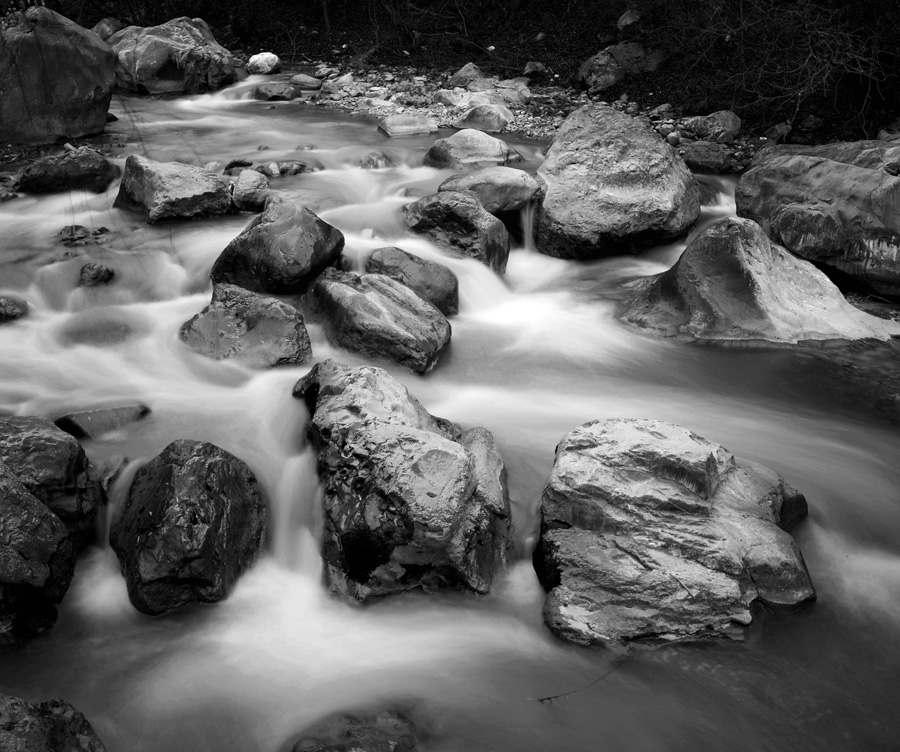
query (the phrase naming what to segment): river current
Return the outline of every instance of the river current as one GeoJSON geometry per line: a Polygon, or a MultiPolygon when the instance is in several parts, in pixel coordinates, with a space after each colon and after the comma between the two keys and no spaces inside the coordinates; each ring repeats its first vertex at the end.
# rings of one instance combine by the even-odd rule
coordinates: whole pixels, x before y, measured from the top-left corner
{"type": "MultiPolygon", "coordinates": [[[[176,438],[206,439],[234,453],[253,468],[272,500],[272,549],[239,582],[228,600],[161,618],[144,617],[131,607],[115,557],[106,546],[86,550],[53,630],[0,658],[0,691],[35,701],[62,696],[86,714],[110,752],[282,752],[305,726],[330,713],[400,705],[431,730],[434,750],[630,752],[896,750],[900,744],[900,437],[894,427],[820,387],[813,363],[785,349],[699,347],[644,336],[616,321],[614,297],[622,281],[668,269],[684,247],[683,241],[631,257],[581,264],[539,255],[525,238],[512,252],[504,279],[476,261],[446,257],[426,240],[405,233],[398,209],[413,198],[432,192],[452,172],[421,167],[421,158],[435,137],[385,140],[372,121],[295,103],[268,104],[243,99],[254,78],[215,95],[166,100],[119,97],[110,108],[120,119],[109,126],[118,165],[130,153],[200,164],[234,159],[311,159],[323,170],[270,181],[274,191],[305,204],[346,235],[346,255],[360,268],[371,249],[391,244],[446,264],[460,277],[460,314],[452,319],[452,345],[434,371],[423,378],[381,362],[433,413],[468,427],[481,424],[494,432],[508,469],[519,558],[485,598],[448,593],[394,597],[360,609],[336,601],[323,589],[317,543],[318,484],[313,453],[304,440],[307,413],[290,389],[310,366],[259,371],[202,358],[178,341],[178,328],[210,300],[209,270],[220,252],[253,215],[149,226],[137,215],[112,208],[117,182],[104,195],[76,192],[0,203],[0,291],[28,299],[31,315],[0,328],[0,413],[56,417],[74,409],[137,400],[152,408],[148,418],[84,446],[93,461],[126,456],[128,465],[112,491],[112,515],[138,467],[176,438]],[[759,614],[745,641],[671,647],[627,656],[564,645],[548,633],[541,621],[543,594],[529,562],[539,519],[540,496],[560,437],[578,424],[612,416],[670,420],[782,473],[809,500],[810,516],[794,530],[818,592],[818,603],[792,615],[759,614]],[[68,257],[55,234],[69,224],[110,228],[107,243],[76,250],[117,270],[110,287],[77,288],[81,258],[68,257]],[[352,165],[375,149],[397,165],[367,171],[352,165]]],[[[734,213],[733,182],[704,177],[716,190],[697,227],[734,213]]],[[[320,328],[309,326],[315,361],[333,356],[356,366],[366,361],[329,345],[320,328]]],[[[533,172],[545,145],[511,140],[533,172]]]]}

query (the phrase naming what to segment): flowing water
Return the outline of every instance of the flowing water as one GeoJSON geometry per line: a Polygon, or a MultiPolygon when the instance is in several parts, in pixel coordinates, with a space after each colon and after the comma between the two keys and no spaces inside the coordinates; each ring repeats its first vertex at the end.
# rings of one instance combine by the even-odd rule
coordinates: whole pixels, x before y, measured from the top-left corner
{"type": "MultiPolygon", "coordinates": [[[[897,430],[822,390],[814,365],[786,350],[702,348],[644,337],[616,321],[613,297],[622,280],[662,271],[675,261],[684,244],[661,247],[639,256],[580,265],[539,255],[525,243],[512,252],[504,280],[477,262],[445,257],[425,240],[405,235],[398,210],[407,200],[433,191],[451,173],[419,166],[432,137],[386,141],[368,121],[293,103],[270,105],[241,99],[252,80],[220,94],[173,100],[122,98],[112,105],[120,120],[110,126],[121,162],[131,153],[201,164],[239,157],[312,160],[324,170],[271,181],[276,191],[304,202],[345,233],[348,258],[359,267],[372,248],[392,244],[446,264],[459,276],[461,301],[449,352],[426,378],[386,365],[434,414],[494,431],[508,468],[520,558],[486,596],[410,594],[356,609],[324,593],[317,547],[318,486],[312,452],[304,441],[305,409],[289,392],[308,366],[259,372],[195,355],[178,341],[178,326],[207,304],[211,263],[251,216],[149,226],[137,216],[111,208],[118,186],[100,195],[79,192],[0,204],[0,291],[28,299],[33,315],[0,329],[0,412],[55,417],[73,409],[137,399],[153,409],[149,418],[84,446],[93,461],[126,456],[127,468],[113,489],[113,510],[137,468],[177,437],[209,440],[236,454],[254,469],[273,503],[273,549],[243,578],[227,601],[162,618],[147,618],[131,608],[115,558],[108,548],[90,548],[81,559],[55,628],[16,651],[0,654],[0,690],[34,700],[63,697],[85,712],[111,752],[276,752],[313,721],[335,711],[403,705],[431,727],[434,750],[605,751],[788,750],[888,750],[900,747],[900,462],[897,430]],[[552,466],[554,447],[565,432],[588,420],[618,416],[670,420],[778,470],[806,494],[812,512],[795,531],[820,596],[817,604],[793,615],[759,615],[745,642],[673,647],[620,660],[607,651],[569,647],[550,636],[541,622],[542,593],[530,564],[542,487],[552,466]],[[79,249],[117,270],[109,288],[77,288],[81,258],[70,258],[54,239],[58,229],[71,224],[110,228],[107,244],[79,249]],[[373,150],[383,151],[397,165],[366,171],[352,165],[373,150]],[[573,692],[551,703],[538,699],[573,692]]],[[[733,212],[733,185],[719,180],[717,201],[704,209],[701,225],[733,212]]],[[[314,356],[361,364],[361,358],[329,346],[319,328],[310,326],[314,356]]],[[[541,144],[516,142],[532,171],[541,160],[541,144]]]]}

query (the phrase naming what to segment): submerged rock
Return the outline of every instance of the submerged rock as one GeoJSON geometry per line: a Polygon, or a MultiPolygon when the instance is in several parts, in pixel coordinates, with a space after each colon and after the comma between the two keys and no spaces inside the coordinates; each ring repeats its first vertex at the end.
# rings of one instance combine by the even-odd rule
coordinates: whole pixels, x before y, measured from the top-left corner
{"type": "Polygon", "coordinates": [[[88,147],[83,147],[58,155],[42,157],[26,167],[19,176],[16,189],[23,192],[40,194],[62,192],[73,190],[86,190],[101,194],[121,173],[119,167],[111,163],[100,153],[88,147]]]}
{"type": "Polygon", "coordinates": [[[384,711],[378,714],[354,715],[342,714],[320,721],[310,728],[306,729],[292,747],[292,752],[331,752],[357,750],[361,752],[417,752],[420,748],[417,738],[420,734],[410,719],[403,713],[392,711],[384,711]]]}
{"type": "Polygon", "coordinates": [[[509,236],[502,222],[485,210],[475,193],[445,190],[422,198],[405,206],[403,212],[406,225],[413,233],[424,235],[441,248],[459,256],[473,258],[485,264],[501,275],[505,270],[509,253],[509,236]]]}
{"type": "Polygon", "coordinates": [[[157,162],[138,155],[132,155],[127,158],[123,178],[113,206],[121,208],[139,208],[146,211],[148,224],[167,219],[187,219],[225,214],[231,207],[231,196],[229,184],[226,180],[202,168],[177,162],[157,162]]]}
{"type": "Polygon", "coordinates": [[[463,433],[455,425],[432,417],[402,385],[381,369],[368,367],[352,368],[330,359],[320,363],[294,387],[294,396],[304,400],[312,416],[307,432],[318,453],[318,470],[325,488],[323,550],[328,584],[334,592],[360,602],[408,590],[460,587],[484,594],[507,559],[511,544],[509,505],[503,464],[490,433],[482,428],[463,433]]]}
{"type": "Polygon", "coordinates": [[[508,167],[498,166],[484,169],[464,175],[454,175],[439,185],[438,192],[449,191],[471,191],[476,194],[485,210],[493,214],[521,209],[537,199],[540,195],[540,186],[534,178],[525,171],[508,167]]]}
{"type": "Polygon", "coordinates": [[[328,268],[315,282],[306,299],[307,307],[325,329],[328,338],[333,344],[372,357],[389,359],[418,373],[426,373],[436,365],[450,341],[451,327],[441,312],[411,289],[389,277],[379,274],[360,275],[328,268]]]}
{"type": "Polygon", "coordinates": [[[115,74],[117,86],[127,90],[151,94],[172,93],[199,93],[218,89],[236,80],[236,72],[230,53],[216,41],[207,23],[199,18],[178,17],[155,27],[128,26],[107,39],[117,58],[115,74]]]}
{"type": "Polygon", "coordinates": [[[115,276],[115,270],[95,262],[88,262],[82,266],[79,272],[79,286],[88,287],[92,287],[101,286],[109,283],[115,276]]]}
{"type": "Polygon", "coordinates": [[[150,413],[150,408],[140,403],[130,403],[121,405],[92,408],[69,413],[55,420],[54,424],[61,430],[78,439],[95,439],[122,428],[143,418],[150,413]]]}
{"type": "Polygon", "coordinates": [[[257,368],[303,363],[311,357],[311,346],[303,318],[296,309],[278,300],[251,292],[234,285],[222,283],[214,286],[211,303],[181,327],[179,337],[192,349],[200,354],[217,360],[232,359],[257,368]]]}
{"type": "Polygon", "coordinates": [[[256,560],[268,537],[268,511],[266,498],[251,470],[235,456],[208,442],[178,439],[136,473],[128,495],[111,529],[110,543],[122,566],[131,602],[139,611],[149,614],[169,613],[192,601],[213,602],[226,598],[240,574],[256,560]]]}
{"type": "Polygon", "coordinates": [[[496,165],[504,165],[521,160],[521,156],[504,141],[478,130],[467,128],[445,138],[437,139],[426,154],[424,160],[424,165],[439,168],[447,168],[459,170],[473,170],[496,165]]]}
{"type": "Polygon", "coordinates": [[[305,292],[322,270],[338,261],[344,246],[344,238],[341,232],[304,207],[293,203],[278,202],[271,204],[242,231],[222,252],[212,267],[211,278],[214,284],[223,283],[233,284],[255,292],[277,294],[297,294],[305,292]]]}
{"type": "Polygon", "coordinates": [[[59,699],[33,704],[11,695],[0,694],[0,748],[6,752],[106,752],[105,747],[84,715],[68,702],[59,699]]]}
{"type": "Polygon", "coordinates": [[[75,138],[102,132],[105,125],[115,79],[113,51],[95,34],[46,7],[34,6],[27,8],[17,25],[0,30],[0,143],[50,143],[62,138],[75,138]]]}
{"type": "Polygon", "coordinates": [[[407,286],[433,305],[446,316],[458,314],[458,280],[455,274],[443,265],[419,257],[395,247],[385,247],[374,250],[366,261],[365,269],[367,273],[383,274],[407,286]]]}
{"type": "MultiPolygon", "coordinates": [[[[22,484],[14,471],[0,457],[0,647],[33,637],[52,627],[57,617],[56,605],[62,600],[71,582],[75,567],[76,551],[62,522],[22,484]]],[[[0,743],[5,726],[0,702],[0,743]]]]}
{"type": "Polygon", "coordinates": [[[757,601],[773,608],[790,609],[816,597],[799,548],[786,530],[807,513],[806,499],[777,474],[761,465],[734,457],[722,447],[675,425],[649,420],[613,419],[586,423],[568,433],[558,445],[553,471],[542,496],[541,538],[534,554],[535,569],[548,594],[544,607],[544,620],[557,637],[580,644],[662,643],[724,637],[740,639],[752,619],[751,606],[757,601]]]}
{"type": "Polygon", "coordinates": [[[900,323],[870,316],[849,304],[832,282],[809,262],[797,258],[770,242],[762,228],[750,219],[726,218],[717,222],[693,239],[674,266],[665,273],[640,281],[638,294],[630,302],[623,316],[626,321],[667,336],[679,336],[724,342],[757,341],[796,343],[817,340],[878,338],[883,340],[900,334],[900,323]]]}
{"type": "Polygon", "coordinates": [[[684,162],[670,146],[641,122],[606,105],[590,105],[577,110],[564,121],[536,176],[545,189],[536,224],[537,247],[542,253],[563,258],[591,259],[649,247],[685,233],[698,217],[700,209],[698,184],[684,162]]]}

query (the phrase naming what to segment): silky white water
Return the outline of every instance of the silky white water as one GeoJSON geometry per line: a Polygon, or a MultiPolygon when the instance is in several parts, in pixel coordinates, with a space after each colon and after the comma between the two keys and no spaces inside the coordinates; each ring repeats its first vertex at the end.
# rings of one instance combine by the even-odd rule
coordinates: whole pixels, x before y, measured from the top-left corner
{"type": "MultiPolygon", "coordinates": [[[[236,158],[313,160],[323,170],[271,181],[276,192],[305,203],[346,234],[346,255],[358,269],[374,248],[389,244],[446,264],[460,277],[460,305],[450,349],[434,371],[423,378],[381,362],[434,414],[492,430],[507,463],[520,556],[486,598],[453,593],[401,596],[358,609],[335,600],[321,587],[315,459],[304,438],[307,413],[290,389],[309,367],[257,371],[195,355],[178,340],[178,328],[209,301],[211,263],[252,215],[149,226],[139,216],[111,208],[118,186],[99,196],[80,192],[0,203],[0,290],[29,300],[30,316],[0,327],[0,412],[56,417],[74,409],[137,399],[153,410],[146,419],[84,446],[93,460],[124,456],[130,461],[112,493],[114,510],[139,466],[177,437],[210,440],[245,460],[259,477],[272,503],[272,547],[226,601],[155,619],[132,609],[113,553],[95,546],[83,555],[54,629],[19,649],[0,654],[0,691],[35,700],[63,697],[84,711],[111,752],[273,752],[286,748],[304,727],[331,712],[403,705],[432,730],[435,750],[624,750],[895,750],[900,728],[896,699],[900,666],[900,439],[895,428],[823,389],[812,363],[787,350],[701,348],[649,338],[620,325],[614,314],[621,282],[662,271],[676,261],[683,242],[631,257],[581,265],[536,254],[526,241],[512,252],[504,279],[475,261],[448,257],[425,240],[405,234],[398,210],[405,202],[432,191],[451,173],[418,166],[433,137],[387,141],[370,122],[290,102],[274,106],[242,99],[247,83],[215,95],[169,100],[122,98],[112,106],[120,121],[110,126],[119,164],[131,153],[203,164],[236,158]],[[578,649],[556,641],[541,625],[542,592],[530,566],[541,492],[561,435],[584,421],[615,416],[646,417],[677,422],[739,454],[774,467],[808,496],[811,516],[795,530],[818,592],[819,602],[795,615],[761,615],[744,642],[676,647],[620,659],[603,650],[578,649]],[[54,235],[70,223],[111,230],[106,244],[66,252],[54,235]],[[78,269],[89,257],[117,270],[109,288],[77,288],[78,269]],[[397,166],[369,171],[351,166],[371,151],[383,151],[397,166]],[[536,698],[579,690],[613,667],[607,678],[550,704],[536,698]]],[[[701,225],[733,212],[733,187],[718,180],[718,199],[704,209],[701,225]]],[[[310,327],[314,359],[365,360],[330,346],[315,325],[310,327]]],[[[522,142],[526,170],[540,164],[542,145],[522,142]]]]}

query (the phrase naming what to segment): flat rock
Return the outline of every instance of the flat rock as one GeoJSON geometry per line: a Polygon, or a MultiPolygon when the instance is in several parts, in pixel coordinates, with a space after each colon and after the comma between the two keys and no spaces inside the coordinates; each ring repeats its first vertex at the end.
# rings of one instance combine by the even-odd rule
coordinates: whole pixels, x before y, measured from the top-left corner
{"type": "Polygon", "coordinates": [[[374,250],[366,261],[365,272],[385,275],[407,286],[437,308],[446,316],[458,314],[458,279],[454,273],[441,264],[426,260],[395,247],[385,247],[374,250]]]}
{"type": "Polygon", "coordinates": [[[127,158],[123,177],[114,206],[121,208],[139,207],[146,212],[148,224],[167,219],[187,219],[224,214],[229,211],[231,204],[230,184],[222,178],[201,168],[176,162],[157,162],[138,155],[132,155],[127,158]]]}
{"type": "Polygon", "coordinates": [[[726,218],[715,223],[694,238],[671,269],[639,283],[639,292],[628,305],[624,320],[663,335],[724,342],[753,341],[788,343],[876,338],[883,340],[900,335],[900,323],[871,316],[849,304],[834,284],[810,263],[795,257],[770,241],[761,227],[750,219],[726,218]]]}
{"type": "Polygon", "coordinates": [[[302,315],[294,308],[278,300],[255,293],[233,285],[222,283],[214,286],[211,303],[181,327],[179,337],[193,350],[214,360],[232,359],[252,367],[262,368],[303,363],[311,357],[311,346],[302,315]]]}
{"type": "Polygon", "coordinates": [[[418,373],[426,373],[437,363],[450,341],[451,327],[442,313],[430,303],[404,285],[384,275],[378,274],[359,275],[330,268],[318,278],[307,296],[306,304],[311,313],[324,327],[329,340],[336,345],[372,357],[389,359],[418,373]]]}
{"type": "Polygon", "coordinates": [[[88,147],[82,147],[63,154],[43,157],[28,165],[18,177],[17,190],[27,193],[41,194],[63,192],[73,190],[86,190],[98,193],[104,192],[111,183],[122,173],[119,167],[109,162],[103,155],[88,147]]]}
{"type": "Polygon", "coordinates": [[[469,128],[460,131],[447,138],[437,139],[426,154],[424,160],[424,165],[439,168],[449,168],[459,170],[474,170],[497,165],[505,165],[522,160],[521,156],[504,141],[478,130],[469,128]]]}
{"type": "Polygon", "coordinates": [[[33,704],[11,695],[0,694],[0,748],[6,752],[107,752],[105,747],[84,715],[68,702],[59,699],[33,704]]]}
{"type": "Polygon", "coordinates": [[[496,273],[501,274],[505,271],[509,253],[509,238],[505,227],[501,221],[486,211],[474,193],[447,190],[431,194],[407,205],[403,209],[406,226],[414,233],[424,235],[441,248],[457,255],[476,259],[493,269],[496,273]]]}
{"type": "Polygon", "coordinates": [[[562,639],[584,645],[659,644],[727,637],[740,640],[752,619],[751,606],[757,601],[777,610],[790,610],[816,597],[800,550],[786,530],[807,513],[806,499],[776,473],[756,463],[736,458],[722,447],[676,425],[649,420],[615,419],[587,423],[570,431],[558,445],[554,467],[542,497],[541,537],[533,557],[537,573],[548,594],[543,615],[550,630],[562,639]]]}
{"type": "Polygon", "coordinates": [[[468,110],[452,124],[454,128],[465,129],[469,128],[487,132],[501,132],[515,116],[507,107],[497,104],[480,104],[468,110]]]}
{"type": "Polygon", "coordinates": [[[315,91],[320,89],[322,85],[322,81],[320,79],[301,73],[293,76],[289,79],[290,83],[297,88],[304,91],[315,91]]]}
{"type": "Polygon", "coordinates": [[[154,615],[172,612],[192,601],[213,602],[225,599],[240,575],[256,560],[268,538],[268,510],[266,498],[251,470],[235,456],[208,442],[179,440],[168,445],[161,453],[138,471],[110,533],[110,543],[121,564],[132,604],[141,612],[154,615]]]}
{"type": "Polygon", "coordinates": [[[537,181],[525,171],[508,167],[498,166],[487,168],[463,175],[454,175],[440,184],[437,191],[471,191],[476,194],[485,210],[492,214],[521,209],[540,198],[541,188],[537,181]]]}
{"type": "Polygon", "coordinates": [[[140,403],[130,403],[118,405],[107,406],[71,412],[55,420],[54,424],[61,430],[77,439],[96,439],[138,421],[150,414],[150,408],[140,403]]]}
{"type": "Polygon", "coordinates": [[[297,294],[305,292],[322,270],[338,261],[344,246],[344,238],[341,232],[304,207],[293,203],[273,202],[241,232],[222,252],[212,267],[211,276],[213,283],[229,283],[256,292],[275,294],[297,294]]]}
{"type": "Polygon", "coordinates": [[[401,113],[385,117],[378,125],[378,129],[391,138],[396,137],[420,135],[425,135],[438,130],[437,122],[431,117],[409,113],[401,113]]]}
{"type": "Polygon", "coordinates": [[[306,433],[318,453],[318,470],[324,486],[323,554],[329,588],[344,597],[361,602],[413,589],[463,588],[484,594],[507,561],[511,545],[509,507],[503,464],[489,431],[478,429],[463,433],[457,426],[431,416],[405,388],[382,369],[368,367],[352,368],[330,359],[320,363],[294,387],[294,396],[304,400],[312,416],[306,433]]]}

